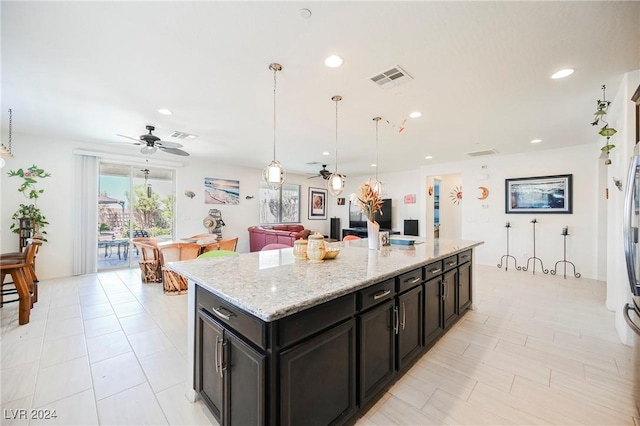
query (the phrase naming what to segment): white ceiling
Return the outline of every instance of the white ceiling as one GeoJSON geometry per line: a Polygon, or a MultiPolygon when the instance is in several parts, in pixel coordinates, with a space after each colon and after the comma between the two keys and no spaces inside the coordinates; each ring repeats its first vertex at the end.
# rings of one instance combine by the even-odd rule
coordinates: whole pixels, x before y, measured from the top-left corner
{"type": "MultiPolygon", "coordinates": [[[[334,95],[343,95],[338,111],[338,169],[345,174],[369,174],[376,159],[374,116],[383,116],[379,129],[379,161],[381,173],[416,168],[426,164],[467,159],[467,152],[491,149],[504,154],[584,144],[598,157],[600,142],[596,128],[590,127],[602,83],[608,85],[607,98],[612,100],[624,73],[640,68],[640,2],[154,2],[13,2],[2,0],[2,112],[3,144],[8,120],[7,108],[13,108],[14,131],[49,138],[95,143],[98,150],[118,152],[140,157],[139,149],[115,134],[137,136],[145,132],[145,124],[155,124],[157,137],[182,143],[192,157],[205,157],[213,161],[263,168],[272,159],[273,129],[273,74],[267,67],[273,61],[284,66],[277,76],[277,158],[290,173],[314,173],[324,162],[335,168],[336,125],[334,95]],[[382,90],[368,78],[398,64],[415,79],[405,84],[382,90]],[[344,57],[344,65],[334,70],[324,66],[323,59],[332,53],[344,57]],[[575,68],[575,74],[559,81],[548,78],[553,72],[566,67],[575,68]],[[199,135],[195,141],[180,141],[168,137],[175,130],[199,135]],[[401,124],[416,109],[424,116],[406,121],[404,131],[399,132],[401,124]],[[310,9],[313,15],[306,20],[299,15],[302,8],[310,9]],[[163,107],[175,112],[165,117],[155,111],[163,107]],[[544,140],[538,145],[529,144],[534,137],[544,140]]],[[[186,158],[157,152],[158,158],[182,161],[186,158]]]]}

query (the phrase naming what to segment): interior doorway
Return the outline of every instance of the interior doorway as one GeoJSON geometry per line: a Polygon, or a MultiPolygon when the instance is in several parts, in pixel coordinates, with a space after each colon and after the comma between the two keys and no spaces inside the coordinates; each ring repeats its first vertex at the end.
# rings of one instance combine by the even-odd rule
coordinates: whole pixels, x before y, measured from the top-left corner
{"type": "Polygon", "coordinates": [[[462,174],[450,174],[448,175],[439,175],[427,177],[426,185],[428,189],[427,205],[425,221],[426,225],[426,235],[432,235],[436,238],[460,239],[462,232],[462,200],[458,195],[462,187],[462,174]]]}
{"type": "Polygon", "coordinates": [[[137,166],[101,161],[99,167],[98,220],[96,227],[98,234],[97,260],[98,270],[132,267],[138,264],[139,254],[130,240],[137,236],[146,236],[169,240],[174,238],[175,182],[175,171],[149,166],[137,166]]]}

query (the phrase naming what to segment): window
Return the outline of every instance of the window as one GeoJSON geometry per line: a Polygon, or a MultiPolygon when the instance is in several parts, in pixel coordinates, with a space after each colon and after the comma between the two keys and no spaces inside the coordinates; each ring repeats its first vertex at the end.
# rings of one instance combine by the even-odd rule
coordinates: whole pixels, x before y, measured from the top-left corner
{"type": "Polygon", "coordinates": [[[281,188],[277,190],[270,189],[264,182],[260,182],[260,224],[293,223],[300,223],[300,185],[287,184],[283,184],[281,188]]]}

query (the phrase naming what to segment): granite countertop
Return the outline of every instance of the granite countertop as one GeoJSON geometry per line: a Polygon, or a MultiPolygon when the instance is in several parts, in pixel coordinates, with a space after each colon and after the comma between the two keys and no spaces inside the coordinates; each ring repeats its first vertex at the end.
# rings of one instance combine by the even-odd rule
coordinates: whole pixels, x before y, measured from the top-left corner
{"type": "MultiPolygon", "coordinates": [[[[264,321],[270,322],[363,288],[369,285],[411,270],[431,262],[482,244],[478,241],[437,239],[410,246],[392,244],[377,250],[368,250],[365,240],[334,243],[327,243],[328,247],[340,247],[340,253],[337,258],[318,263],[293,258],[293,248],[241,254],[237,256],[209,258],[167,263],[167,267],[185,276],[210,292],[264,321]]],[[[190,294],[195,290],[190,288],[190,294]]]]}

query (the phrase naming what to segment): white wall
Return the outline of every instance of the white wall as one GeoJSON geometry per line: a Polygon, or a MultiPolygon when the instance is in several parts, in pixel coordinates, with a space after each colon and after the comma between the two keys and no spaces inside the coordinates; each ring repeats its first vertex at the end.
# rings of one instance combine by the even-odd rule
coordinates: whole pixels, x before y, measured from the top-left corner
{"type": "MultiPolygon", "coordinates": [[[[34,164],[51,173],[52,177],[39,181],[38,187],[45,191],[37,203],[50,223],[46,229],[48,242],[43,246],[38,257],[38,274],[41,279],[58,278],[72,275],[73,235],[79,231],[73,222],[73,200],[74,180],[80,177],[75,175],[73,150],[77,148],[99,152],[103,146],[93,144],[42,138],[14,132],[13,137],[13,159],[8,159],[0,175],[0,252],[18,251],[18,236],[10,231],[11,217],[20,203],[31,204],[17,190],[21,180],[14,178],[8,178],[6,174],[9,170],[25,169],[34,164]]],[[[176,198],[176,237],[183,237],[207,231],[201,223],[210,208],[218,208],[222,213],[226,226],[223,231],[224,238],[239,237],[238,252],[249,252],[248,232],[247,227],[258,224],[258,188],[262,170],[165,155],[156,157],[182,163],[183,167],[176,168],[177,191],[176,198]],[[240,204],[236,206],[203,204],[204,177],[215,177],[240,180],[240,204]],[[195,198],[189,199],[183,193],[188,189],[197,193],[195,198]],[[254,195],[254,199],[246,200],[246,195],[254,195]]],[[[286,183],[301,184],[301,223],[308,228],[328,236],[330,218],[336,203],[335,198],[328,197],[327,220],[307,220],[308,186],[324,188],[324,181],[320,179],[307,180],[305,176],[288,174],[286,183]]],[[[132,161],[142,161],[137,153],[131,155],[131,150],[119,151],[129,154],[132,161]]]]}
{"type": "Polygon", "coordinates": [[[613,177],[623,180],[623,189],[628,189],[626,180],[629,160],[633,153],[635,134],[635,104],[630,100],[640,82],[640,69],[625,75],[613,101],[608,116],[609,124],[619,131],[610,141],[617,146],[610,154],[612,163],[606,170],[607,174],[606,181],[609,188],[609,201],[607,205],[607,263],[609,267],[607,271],[607,308],[616,312],[616,328],[623,343],[631,345],[633,341],[633,333],[622,318],[622,307],[631,300],[625,262],[623,244],[622,226],[625,191],[618,191],[613,183],[613,177]]]}
{"type": "MultiPolygon", "coordinates": [[[[597,189],[597,179],[599,147],[595,143],[560,149],[542,150],[532,153],[504,156],[496,155],[472,159],[466,161],[422,167],[420,171],[422,183],[421,193],[426,195],[428,178],[432,176],[459,173],[462,177],[463,200],[460,205],[462,218],[462,238],[466,240],[480,240],[486,242],[477,249],[477,263],[496,266],[506,251],[505,222],[509,221],[512,226],[510,233],[510,254],[516,257],[519,266],[526,266],[526,260],[533,255],[533,230],[530,221],[535,217],[538,221],[536,228],[536,256],[542,259],[545,268],[552,269],[563,256],[561,230],[562,226],[569,226],[570,236],[567,240],[567,259],[575,263],[578,272],[584,277],[598,278],[597,257],[597,211],[594,207],[599,197],[604,197],[597,189]],[[573,214],[505,214],[505,179],[510,178],[554,175],[573,174],[573,214]],[[480,194],[479,186],[486,186],[490,192],[488,199],[481,200],[477,198],[480,194]]],[[[441,206],[451,202],[445,189],[441,195],[441,206]]],[[[421,217],[427,217],[427,206],[424,202],[421,217]]],[[[535,270],[540,271],[539,262],[535,270]]]]}

